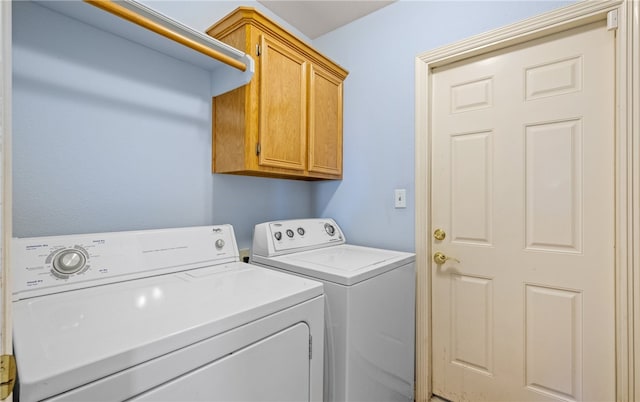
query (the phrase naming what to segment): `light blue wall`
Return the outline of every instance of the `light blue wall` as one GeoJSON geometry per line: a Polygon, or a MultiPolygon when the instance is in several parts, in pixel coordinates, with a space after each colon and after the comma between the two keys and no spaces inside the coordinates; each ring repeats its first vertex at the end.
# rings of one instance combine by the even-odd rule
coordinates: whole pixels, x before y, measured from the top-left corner
{"type": "MultiPolygon", "coordinates": [[[[234,225],[240,247],[250,246],[253,227],[258,222],[275,219],[309,217],[312,213],[311,184],[304,182],[211,174],[211,123],[210,74],[198,68],[91,27],[29,2],[15,2],[13,9],[13,126],[14,235],[20,237],[230,223],[234,225]]],[[[193,4],[193,11],[180,3],[182,11],[191,10],[208,26],[240,3],[229,3],[215,15],[203,15],[202,9],[193,4]]]]}
{"type": "Polygon", "coordinates": [[[344,230],[348,240],[352,243],[410,251],[414,249],[415,212],[414,193],[414,62],[417,54],[569,4],[565,2],[494,1],[400,1],[314,40],[314,46],[350,71],[344,87],[344,181],[315,184],[313,191],[314,215],[334,217],[344,230]],[[407,209],[394,209],[392,191],[397,188],[407,188],[407,209]]]}
{"type": "MultiPolygon", "coordinates": [[[[253,225],[265,220],[321,216],[335,217],[352,243],[406,250],[414,250],[414,58],[419,53],[567,4],[556,2],[464,2],[400,1],[313,41],[314,46],[351,72],[345,83],[344,126],[344,181],[314,183],[210,174],[211,132],[208,72],[118,38],[29,3],[14,2],[14,233],[17,237],[227,223],[233,223],[241,247],[249,247],[253,225]],[[394,188],[407,188],[407,209],[393,209],[394,188]]],[[[239,5],[255,6],[274,16],[255,1],[162,1],[144,0],[148,5],[201,31],[239,5]]],[[[302,35],[286,23],[287,29],[302,35]]]]}

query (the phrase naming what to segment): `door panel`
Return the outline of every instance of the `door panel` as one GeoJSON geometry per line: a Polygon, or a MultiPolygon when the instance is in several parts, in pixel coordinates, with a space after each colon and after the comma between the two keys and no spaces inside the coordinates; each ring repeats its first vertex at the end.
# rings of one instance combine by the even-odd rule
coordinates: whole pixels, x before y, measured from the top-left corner
{"type": "Polygon", "coordinates": [[[492,315],[493,309],[493,279],[467,275],[452,274],[451,281],[451,297],[452,301],[451,310],[452,322],[451,347],[452,363],[488,375],[493,375],[493,319],[492,315]]]}
{"type": "Polygon", "coordinates": [[[531,250],[569,252],[582,252],[582,184],[583,180],[582,167],[582,137],[583,133],[581,118],[572,120],[533,125],[525,127],[525,195],[525,214],[526,249],[531,250]]]}
{"type": "Polygon", "coordinates": [[[307,62],[298,53],[279,42],[262,34],[261,38],[260,79],[260,104],[259,139],[261,147],[259,158],[259,165],[299,170],[305,170],[306,166],[307,144],[306,140],[307,114],[306,106],[307,70],[307,62]]]}
{"type": "Polygon", "coordinates": [[[453,134],[450,139],[451,165],[451,226],[452,242],[482,245],[491,245],[493,203],[492,196],[492,131],[453,134]]]}
{"type": "Polygon", "coordinates": [[[342,110],[342,80],[319,67],[312,65],[310,77],[309,112],[309,171],[338,175],[342,175],[342,125],[343,121],[342,110]]]}
{"type": "Polygon", "coordinates": [[[432,224],[448,233],[442,241],[433,239],[432,249],[453,258],[440,265],[432,265],[433,323],[433,393],[454,401],[530,401],[615,400],[614,271],[614,34],[606,29],[604,22],[598,22],[435,69],[433,77],[432,224]]]}

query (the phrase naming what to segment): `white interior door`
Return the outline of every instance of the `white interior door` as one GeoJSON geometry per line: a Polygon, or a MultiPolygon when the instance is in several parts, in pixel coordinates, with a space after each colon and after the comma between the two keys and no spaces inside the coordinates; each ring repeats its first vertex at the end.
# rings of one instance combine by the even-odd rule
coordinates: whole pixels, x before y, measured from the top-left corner
{"type": "Polygon", "coordinates": [[[607,30],[604,22],[597,22],[436,69],[433,74],[432,169],[431,213],[433,225],[447,233],[443,240],[432,239],[432,250],[456,259],[432,266],[432,356],[434,393],[452,401],[615,401],[614,201],[614,33],[607,30]]]}

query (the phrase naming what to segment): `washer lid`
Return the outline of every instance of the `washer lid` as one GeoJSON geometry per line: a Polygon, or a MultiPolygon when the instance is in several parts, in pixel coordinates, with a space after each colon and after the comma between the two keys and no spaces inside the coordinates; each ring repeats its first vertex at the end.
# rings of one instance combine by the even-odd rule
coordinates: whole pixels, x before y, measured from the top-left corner
{"type": "Polygon", "coordinates": [[[237,262],[218,266],[100,286],[21,300],[13,303],[14,345],[21,386],[21,399],[27,401],[44,399],[202,340],[284,309],[322,294],[322,285],[318,282],[237,262]]]}
{"type": "Polygon", "coordinates": [[[409,263],[415,261],[415,255],[411,253],[344,244],[336,246],[268,258],[254,256],[254,262],[320,279],[346,285],[351,285],[409,263]]]}

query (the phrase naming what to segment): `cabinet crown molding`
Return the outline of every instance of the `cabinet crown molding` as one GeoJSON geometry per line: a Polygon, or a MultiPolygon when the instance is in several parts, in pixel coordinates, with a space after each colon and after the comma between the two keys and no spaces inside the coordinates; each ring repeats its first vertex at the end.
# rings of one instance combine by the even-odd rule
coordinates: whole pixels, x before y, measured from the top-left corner
{"type": "Polygon", "coordinates": [[[281,41],[288,43],[293,46],[307,58],[316,64],[331,70],[343,80],[347,77],[348,71],[329,58],[325,56],[313,48],[307,43],[280,26],[278,23],[266,16],[254,7],[240,6],[211,26],[206,30],[207,34],[215,38],[220,39],[239,28],[245,26],[250,26],[258,29],[281,41]]]}

